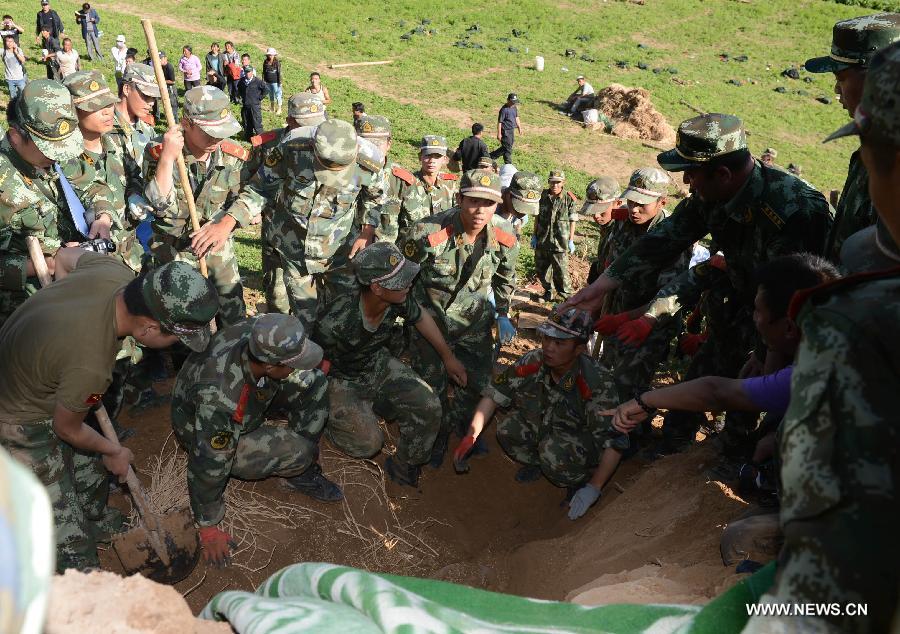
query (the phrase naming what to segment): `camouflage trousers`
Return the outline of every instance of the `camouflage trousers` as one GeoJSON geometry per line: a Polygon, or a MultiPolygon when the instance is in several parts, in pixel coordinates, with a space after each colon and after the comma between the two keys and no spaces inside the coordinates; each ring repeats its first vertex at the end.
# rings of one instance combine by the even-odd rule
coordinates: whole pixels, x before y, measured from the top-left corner
{"type": "Polygon", "coordinates": [[[497,423],[497,438],[501,446],[514,460],[525,465],[538,466],[549,481],[558,487],[573,487],[584,483],[591,475],[591,471],[599,462],[599,454],[594,437],[587,431],[552,426],[536,416],[528,416],[522,412],[514,411],[497,423]]]}
{"type": "MultiPolygon", "coordinates": [[[[217,289],[220,307],[217,320],[222,327],[226,327],[246,318],[246,310],[243,294],[243,290],[232,236],[220,249],[209,253],[206,257],[209,278],[217,289]]],[[[185,261],[199,268],[198,260],[190,250],[190,238],[179,238],[154,232],[151,241],[151,249],[155,267],[173,261],[185,261]]]]}
{"type": "Polygon", "coordinates": [[[271,230],[271,210],[264,210],[261,217],[262,270],[264,295],[267,305],[267,311],[285,314],[291,311],[284,279],[284,270],[281,263],[281,258],[278,253],[273,247],[269,238],[269,234],[271,230]]]}
{"type": "Polygon", "coordinates": [[[568,255],[565,251],[559,252],[549,250],[538,245],[534,253],[535,271],[538,278],[545,290],[556,289],[557,295],[564,298],[569,296],[572,292],[568,270],[568,255]]]}
{"type": "Polygon", "coordinates": [[[357,285],[356,279],[348,264],[343,266],[338,266],[326,272],[313,274],[308,273],[304,263],[288,259],[282,255],[281,260],[285,285],[291,313],[301,321],[308,330],[312,330],[321,307],[327,305],[328,298],[332,297],[346,289],[357,285]]]}
{"type": "Polygon", "coordinates": [[[432,389],[441,401],[442,412],[441,435],[453,432],[461,436],[465,434],[482,392],[490,384],[494,364],[493,339],[491,331],[491,322],[487,321],[461,333],[444,333],[445,338],[452,351],[466,369],[468,379],[466,388],[454,385],[454,394],[451,401],[448,394],[449,380],[441,358],[430,344],[417,330],[413,330],[410,350],[413,368],[432,389]]]}
{"type": "Polygon", "coordinates": [[[383,418],[388,422],[396,421],[399,428],[396,456],[403,464],[418,465],[426,462],[441,426],[441,402],[429,385],[408,366],[382,349],[372,360],[361,376],[351,379],[333,377],[329,378],[330,414],[326,435],[340,450],[354,457],[369,458],[381,451],[384,440],[378,419],[383,418]]]}
{"type": "Polygon", "coordinates": [[[45,487],[52,505],[55,527],[57,571],[61,573],[68,568],[82,569],[100,566],[96,548],[97,532],[96,522],[102,521],[107,507],[108,489],[108,475],[98,454],[88,454],[75,449],[60,439],[52,430],[52,420],[26,424],[0,424],[0,443],[17,460],[31,469],[45,487]]]}
{"type": "Polygon", "coordinates": [[[665,319],[658,322],[642,345],[637,347],[624,344],[614,336],[603,338],[603,353],[599,362],[611,372],[614,378],[620,404],[626,402],[634,397],[635,391],[639,390],[644,391],[648,389],[660,365],[666,361],[672,339],[679,334],[681,319],[665,319]]]}

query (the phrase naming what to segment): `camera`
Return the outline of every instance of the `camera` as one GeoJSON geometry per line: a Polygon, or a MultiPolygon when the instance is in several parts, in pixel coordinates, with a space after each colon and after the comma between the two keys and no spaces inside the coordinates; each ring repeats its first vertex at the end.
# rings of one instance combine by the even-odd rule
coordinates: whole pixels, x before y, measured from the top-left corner
{"type": "Polygon", "coordinates": [[[79,243],[79,248],[88,251],[103,254],[115,253],[117,249],[116,245],[112,240],[101,238],[98,238],[79,243]]]}

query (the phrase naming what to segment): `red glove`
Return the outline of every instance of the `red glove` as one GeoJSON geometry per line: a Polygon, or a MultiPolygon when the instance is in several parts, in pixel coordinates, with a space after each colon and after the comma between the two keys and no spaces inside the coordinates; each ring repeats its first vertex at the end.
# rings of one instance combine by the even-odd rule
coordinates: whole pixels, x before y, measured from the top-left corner
{"type": "Polygon", "coordinates": [[[708,334],[705,332],[698,334],[693,334],[687,333],[682,336],[679,343],[679,349],[684,354],[692,357],[696,354],[700,347],[708,338],[708,334]]]}
{"type": "Polygon", "coordinates": [[[642,345],[652,331],[655,321],[645,315],[639,318],[628,322],[620,326],[616,331],[616,337],[623,343],[631,346],[638,347],[642,345]]]}
{"type": "Polygon", "coordinates": [[[619,327],[629,321],[628,314],[626,313],[618,313],[620,314],[605,315],[598,319],[594,325],[594,330],[603,336],[609,336],[616,332],[619,327]]]}
{"type": "Polygon", "coordinates": [[[454,468],[457,473],[466,473],[469,469],[466,459],[476,440],[472,434],[468,434],[462,439],[460,443],[454,451],[453,456],[454,468]]]}
{"type": "Polygon", "coordinates": [[[328,375],[332,363],[328,360],[323,358],[319,365],[317,367],[323,374],[328,375]]]}
{"type": "Polygon", "coordinates": [[[236,544],[229,535],[216,526],[210,526],[208,527],[201,527],[199,531],[199,537],[204,561],[219,568],[223,568],[231,563],[231,549],[236,547],[236,544]]]}

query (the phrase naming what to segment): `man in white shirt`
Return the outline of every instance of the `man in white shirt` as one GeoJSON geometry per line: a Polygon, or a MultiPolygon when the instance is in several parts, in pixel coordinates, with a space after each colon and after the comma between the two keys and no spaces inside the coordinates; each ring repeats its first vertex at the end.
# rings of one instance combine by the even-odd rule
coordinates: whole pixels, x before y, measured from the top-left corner
{"type": "Polygon", "coordinates": [[[566,108],[569,115],[574,114],[588,108],[593,102],[595,96],[593,87],[585,80],[584,76],[580,75],[576,79],[579,87],[569,96],[566,102],[566,108]]]}

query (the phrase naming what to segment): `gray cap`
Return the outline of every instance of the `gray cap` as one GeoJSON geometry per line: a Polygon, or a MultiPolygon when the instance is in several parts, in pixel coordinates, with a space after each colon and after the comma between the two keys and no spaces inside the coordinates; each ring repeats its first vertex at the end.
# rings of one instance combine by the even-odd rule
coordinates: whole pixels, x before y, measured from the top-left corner
{"type": "Polygon", "coordinates": [[[420,269],[419,264],[404,257],[394,243],[388,242],[377,242],[368,246],[354,256],[351,261],[351,265],[358,281],[365,285],[376,283],[388,290],[402,290],[411,286],[420,269]]]}
{"type": "Polygon", "coordinates": [[[184,117],[189,119],[211,137],[221,139],[228,138],[241,130],[241,126],[232,113],[229,97],[219,88],[208,85],[192,88],[184,94],[184,117]]]}
{"type": "Polygon", "coordinates": [[[317,125],[325,120],[326,116],[326,107],[321,103],[321,98],[311,93],[305,92],[292,95],[288,101],[288,107],[287,116],[294,119],[303,125],[317,125]]]}
{"type": "Polygon", "coordinates": [[[650,204],[667,195],[667,189],[670,183],[670,179],[667,173],[662,169],[653,167],[643,167],[633,172],[630,178],[629,183],[622,195],[623,199],[632,201],[640,205],[650,204]]]}
{"type": "Polygon", "coordinates": [[[341,189],[349,184],[357,157],[358,147],[356,132],[350,123],[335,119],[322,122],[316,130],[314,149],[315,157],[315,165],[314,169],[316,180],[320,183],[335,189],[341,189]]]}
{"type": "Polygon", "coordinates": [[[307,370],[312,369],[319,365],[323,357],[323,350],[319,345],[309,339],[301,322],[294,316],[275,313],[260,315],[254,319],[249,340],[249,351],[254,358],[264,363],[286,366],[296,369],[307,370]]]}
{"type": "Polygon", "coordinates": [[[622,192],[621,188],[616,179],[610,176],[602,176],[590,183],[586,189],[586,199],[581,211],[581,215],[592,215],[601,213],[605,211],[617,200],[621,198],[622,192]]]}
{"type": "Polygon", "coordinates": [[[512,177],[510,184],[506,191],[509,193],[512,206],[517,213],[528,215],[538,215],[542,188],[543,184],[540,177],[536,174],[525,171],[517,171],[512,177]]]}
{"type": "MultiPolygon", "coordinates": [[[[155,78],[155,74],[153,68],[148,65],[141,63],[132,63],[127,66],[123,76],[123,83],[128,84],[133,84],[143,95],[159,99],[161,94],[155,78]]],[[[159,51],[160,57],[164,57],[164,53],[159,51]]]]}

